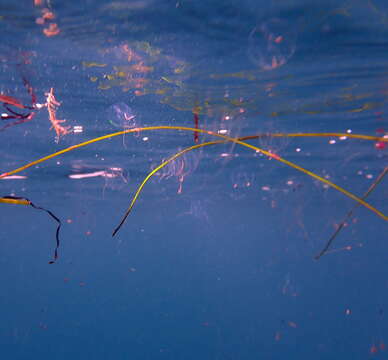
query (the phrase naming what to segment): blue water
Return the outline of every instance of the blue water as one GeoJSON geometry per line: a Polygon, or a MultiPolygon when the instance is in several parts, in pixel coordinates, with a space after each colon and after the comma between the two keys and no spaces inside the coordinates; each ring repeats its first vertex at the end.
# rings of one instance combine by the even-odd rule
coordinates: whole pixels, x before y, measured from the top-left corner
{"type": "MultiPolygon", "coordinates": [[[[49,266],[54,254],[56,222],[46,214],[27,206],[0,203],[0,356],[5,359],[226,359],[383,359],[387,357],[387,227],[385,220],[364,207],[358,207],[325,256],[315,261],[315,257],[356,202],[293,168],[236,144],[220,144],[193,150],[167,165],[146,184],[126,223],[115,237],[111,236],[139,184],[150,171],[179,150],[214,138],[182,131],[157,130],[119,136],[72,151],[16,174],[20,178],[1,179],[1,195],[24,196],[37,205],[51,210],[62,222],[58,260],[49,266]]],[[[135,127],[166,125],[194,127],[197,116],[199,127],[235,137],[264,133],[268,135],[249,141],[362,196],[387,166],[387,143],[347,138],[277,138],[267,134],[335,132],[384,136],[387,132],[388,63],[386,56],[388,28],[388,6],[382,0],[322,1],[143,0],[125,1],[35,2],[3,0],[0,5],[0,93],[28,106],[34,103],[35,110],[5,104],[2,108],[0,156],[1,174],[51,153],[98,136],[135,127]],[[36,104],[44,104],[51,87],[58,102],[55,113],[69,133],[56,136],[45,106],[38,110],[36,104]],[[15,124],[9,109],[18,114],[35,112],[33,119],[15,124]]],[[[366,200],[387,215],[387,182],[385,178],[366,200]]]]}

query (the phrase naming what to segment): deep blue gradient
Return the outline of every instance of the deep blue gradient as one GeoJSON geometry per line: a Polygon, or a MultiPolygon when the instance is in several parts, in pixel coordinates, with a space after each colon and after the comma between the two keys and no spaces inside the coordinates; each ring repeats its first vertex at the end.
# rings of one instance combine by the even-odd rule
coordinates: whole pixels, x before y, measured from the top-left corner
{"type": "MultiPolygon", "coordinates": [[[[55,224],[46,214],[25,206],[0,204],[0,357],[12,360],[47,359],[125,359],[224,360],[283,359],[385,359],[388,355],[387,301],[388,297],[387,222],[361,206],[320,261],[313,260],[355,202],[304,174],[239,145],[221,144],[194,150],[167,166],[147,184],[127,221],[115,238],[110,237],[141,180],[162,161],[195,141],[192,133],[162,130],[117,137],[71,152],[17,174],[26,178],[0,180],[1,195],[23,196],[55,213],[63,222],[58,261],[50,266],[55,244],[55,224]]],[[[199,127],[237,137],[261,133],[348,132],[382,136],[387,133],[388,57],[388,7],[383,0],[313,1],[210,0],[50,1],[34,7],[31,1],[0,1],[0,92],[28,104],[32,101],[21,79],[27,78],[42,105],[51,87],[60,103],[56,117],[67,120],[61,125],[83,128],[56,139],[46,109],[41,109],[31,121],[9,127],[0,132],[0,174],[61,149],[95,137],[135,126],[177,125],[194,126],[194,112],[198,112],[199,127]],[[56,16],[42,25],[36,22],[45,7],[56,16]],[[42,31],[55,22],[61,32],[48,38],[42,31]]],[[[276,138],[268,136],[250,143],[278,154],[361,196],[387,165],[387,148],[372,141],[328,138],[276,138]]],[[[367,200],[387,215],[388,180],[384,179],[367,200]]],[[[199,142],[215,140],[199,134],[199,142]]],[[[12,122],[1,119],[1,127],[12,122]]]]}

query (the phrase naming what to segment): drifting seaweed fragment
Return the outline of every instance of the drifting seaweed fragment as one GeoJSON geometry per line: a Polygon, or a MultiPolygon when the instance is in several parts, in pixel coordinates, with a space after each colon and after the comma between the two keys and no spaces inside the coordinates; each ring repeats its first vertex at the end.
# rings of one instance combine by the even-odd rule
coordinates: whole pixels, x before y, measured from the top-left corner
{"type": "MultiPolygon", "coordinates": [[[[327,253],[333,242],[338,235],[341,230],[345,227],[348,221],[353,215],[354,211],[360,206],[360,203],[356,203],[352,208],[347,214],[344,219],[338,226],[337,228],[318,255],[315,256],[315,259],[318,260],[324,255],[327,253]]],[[[362,197],[364,201],[383,179],[388,172],[388,167],[385,167],[383,171],[377,178],[365,193],[362,197]]]]}
{"type": "MultiPolygon", "coordinates": [[[[130,133],[137,133],[145,131],[163,130],[167,130],[197,132],[217,137],[223,139],[223,141],[232,142],[263,154],[299,171],[335,189],[360,204],[367,208],[386,221],[388,220],[387,216],[364,200],[341,187],[322,177],[298,165],[283,158],[276,154],[258,147],[242,141],[237,138],[234,138],[203,129],[199,129],[181,126],[153,126],[149,127],[134,128],[112,133],[83,142],[69,147],[29,163],[11,171],[0,174],[0,179],[20,172],[30,167],[76,149],[104,140],[130,133]]],[[[275,133],[271,136],[278,137],[341,137],[346,136],[349,138],[353,138],[376,141],[388,142],[388,138],[356,134],[332,133],[275,133]]],[[[252,135],[243,139],[253,139],[262,136],[267,136],[270,134],[252,135]]]]}
{"type": "Polygon", "coordinates": [[[19,205],[24,205],[33,207],[35,209],[44,211],[47,213],[58,223],[56,231],[56,245],[55,247],[53,260],[49,261],[49,264],[52,264],[57,260],[58,256],[58,249],[60,245],[59,234],[61,226],[61,222],[60,219],[49,210],[40,206],[35,205],[33,202],[28,199],[23,197],[7,196],[2,196],[4,197],[0,197],[0,203],[19,205]]]}
{"type": "MultiPolygon", "coordinates": [[[[24,109],[32,109],[32,107],[29,107],[24,105],[18,100],[13,97],[1,94],[0,95],[0,101],[3,102],[3,106],[8,105],[12,105],[19,108],[24,109]]],[[[2,114],[2,119],[5,119],[10,117],[2,114]]]]}
{"type": "MultiPolygon", "coordinates": [[[[197,108],[194,108],[193,112],[194,118],[194,125],[195,129],[198,129],[199,127],[199,113],[197,108]]],[[[199,134],[198,132],[194,132],[194,142],[197,144],[199,141],[199,134]]]]}
{"type": "Polygon", "coordinates": [[[46,97],[46,102],[45,107],[46,105],[49,115],[49,119],[52,125],[50,129],[54,129],[56,133],[56,141],[59,141],[60,136],[68,134],[70,131],[70,126],[65,127],[60,124],[63,123],[67,120],[61,120],[57,119],[56,114],[57,108],[62,104],[58,101],[57,101],[54,95],[54,89],[50,87],[50,91],[47,93],[45,93],[46,97]]]}
{"type": "MultiPolygon", "coordinates": [[[[255,139],[266,136],[281,137],[341,137],[346,136],[349,138],[377,141],[388,142],[388,138],[358,134],[328,133],[287,133],[261,134],[236,138],[223,135],[210,131],[202,129],[179,126],[150,126],[152,127],[133,128],[109,134],[86,141],[69,147],[36,160],[29,163],[16,169],[0,174],[0,179],[13,175],[33,166],[63,154],[91,144],[118,136],[130,133],[137,134],[142,131],[165,130],[196,132],[221,138],[221,140],[197,144],[180,151],[165,161],[149,173],[138,188],[133,198],[129,207],[122,218],[119,224],[114,230],[112,236],[116,235],[124,223],[132,209],[141,191],[148,180],[158,171],[172,161],[187,152],[202,147],[229,142],[235,143],[263,154],[307,175],[331,187],[357,202],[356,207],[362,205],[386,221],[388,220],[387,216],[365,201],[365,199],[381,180],[387,171],[386,169],[375,183],[362,198],[358,197],[350,192],[326,179],[300,166],[281,157],[275,153],[260,148],[245,142],[245,140],[255,139]]],[[[59,218],[54,215],[51,211],[35,205],[29,199],[10,196],[5,196],[0,199],[0,203],[29,205],[37,209],[46,211],[58,224],[56,235],[56,246],[54,254],[54,260],[49,263],[54,263],[58,256],[57,254],[59,246],[59,232],[61,225],[59,218]]],[[[58,106],[54,97],[53,105],[58,106]]]]}
{"type": "Polygon", "coordinates": [[[11,96],[3,94],[0,94],[0,101],[6,111],[0,115],[0,119],[3,120],[17,119],[16,121],[7,124],[0,128],[0,131],[2,131],[9,127],[32,120],[35,115],[35,111],[32,111],[21,113],[11,108],[11,106],[15,107],[19,109],[28,110],[36,110],[40,109],[41,105],[36,103],[36,96],[34,91],[32,87],[26,78],[22,76],[23,83],[27,91],[31,98],[31,106],[24,105],[21,101],[11,96]]]}
{"type": "Polygon", "coordinates": [[[38,111],[45,107],[46,107],[49,115],[49,120],[51,124],[51,129],[54,129],[56,133],[56,142],[62,136],[70,133],[70,126],[64,126],[60,125],[67,120],[59,120],[56,116],[56,111],[61,104],[55,97],[53,88],[50,88],[49,92],[45,93],[46,98],[46,102],[42,104],[37,103],[37,97],[32,86],[24,75],[22,75],[23,84],[31,98],[31,106],[25,105],[18,99],[10,95],[0,94],[0,101],[6,111],[0,114],[0,120],[7,121],[5,120],[17,119],[14,122],[8,123],[0,128],[0,132],[12,126],[20,124],[32,120],[36,113],[38,111]],[[31,110],[27,112],[19,112],[11,107],[24,110],[31,110]]]}
{"type": "MultiPolygon", "coordinates": [[[[137,188],[128,208],[124,214],[120,222],[113,232],[111,237],[115,236],[125,222],[137,200],[143,188],[153,175],[154,175],[169,163],[175,160],[179,157],[190,151],[207,146],[225,143],[230,140],[220,140],[218,141],[212,141],[199,144],[186,148],[171,156],[171,157],[164,161],[147,175],[137,188]]],[[[347,219],[352,216],[355,209],[361,205],[365,205],[363,203],[358,201],[334,234],[329,240],[327,244],[320,254],[315,258],[317,259],[325,253],[338,233],[345,224],[347,219]]],[[[318,134],[287,134],[275,133],[270,135],[276,137],[305,137],[309,136],[316,137],[336,136],[341,137],[341,134],[326,133],[318,134]]],[[[388,171],[388,166],[368,190],[361,199],[364,201],[367,197],[381,181],[388,171]]],[[[255,135],[237,138],[234,140],[239,140],[240,142],[269,136],[268,134],[258,134],[260,135],[255,135]]],[[[331,186],[357,201],[353,194],[349,193],[344,189],[333,183],[330,184],[325,181],[323,182],[331,186]]],[[[367,140],[374,140],[373,137],[362,135],[352,135],[348,137],[361,138],[367,140]]],[[[321,181],[314,173],[307,173],[300,168],[301,171],[321,181]]],[[[277,160],[281,159],[278,155],[270,153],[277,160]]],[[[388,217],[381,213],[383,219],[387,221],[388,217]]],[[[297,169],[296,164],[290,163],[290,166],[297,169]]]]}
{"type": "MultiPolygon", "coordinates": [[[[276,154],[231,137],[207,130],[181,126],[153,126],[147,127],[134,128],[112,133],[83,142],[69,147],[29,163],[11,171],[0,174],[0,179],[20,172],[28,168],[63,154],[91,144],[118,136],[130,133],[137,133],[145,131],[166,130],[197,132],[221,138],[227,141],[235,143],[263,154],[299,171],[333,188],[342,193],[346,196],[366,207],[384,220],[388,220],[388,217],[368,203],[350,192],[322,177],[294,163],[283,158],[276,154]]],[[[388,138],[358,134],[330,133],[276,133],[271,136],[278,137],[341,137],[346,136],[350,138],[355,138],[368,140],[388,142],[388,138]]],[[[245,137],[251,139],[259,135],[245,137]]],[[[269,136],[269,134],[262,134],[261,136],[269,136]]]]}

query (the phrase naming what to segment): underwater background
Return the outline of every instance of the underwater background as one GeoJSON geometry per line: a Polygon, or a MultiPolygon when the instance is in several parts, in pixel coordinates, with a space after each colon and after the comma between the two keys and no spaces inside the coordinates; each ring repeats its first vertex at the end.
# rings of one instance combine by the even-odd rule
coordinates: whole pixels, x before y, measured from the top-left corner
{"type": "Polygon", "coordinates": [[[388,5],[384,0],[319,1],[205,0],[61,1],[40,0],[0,1],[0,99],[1,105],[0,138],[1,194],[0,209],[0,356],[5,359],[212,359],[216,360],[287,359],[387,359],[388,325],[386,318],[388,290],[387,222],[382,217],[322,181],[279,161],[284,158],[361,197],[373,186],[365,201],[387,215],[388,180],[384,176],[387,167],[388,5]],[[259,135],[246,141],[268,154],[227,141],[187,151],[153,175],[142,190],[128,218],[115,236],[111,237],[143,179],[162,162],[185,148],[221,139],[209,134],[177,129],[139,129],[157,126],[198,128],[234,138],[259,135]],[[37,159],[88,140],[127,129],[127,133],[81,147],[11,175],[7,173],[37,159]],[[47,210],[61,221],[57,260],[55,256],[57,220],[44,211],[6,202],[6,196],[19,197],[47,210]],[[316,259],[339,225],[341,229],[323,256],[316,259]],[[339,133],[343,136],[286,136],[294,134],[339,133]],[[369,135],[370,139],[351,138],[353,134],[369,135]]]}

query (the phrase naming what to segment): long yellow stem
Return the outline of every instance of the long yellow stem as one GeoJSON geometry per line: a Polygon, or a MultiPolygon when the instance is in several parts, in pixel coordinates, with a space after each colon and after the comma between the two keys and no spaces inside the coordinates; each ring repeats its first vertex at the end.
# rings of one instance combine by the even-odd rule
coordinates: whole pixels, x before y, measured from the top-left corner
{"type": "MultiPolygon", "coordinates": [[[[188,152],[202,147],[209,146],[226,142],[226,140],[220,140],[218,141],[214,141],[198,144],[184,149],[175,154],[163,162],[149,173],[144,179],[138,187],[133,197],[129,206],[117,227],[113,230],[112,236],[115,236],[125,222],[137,200],[143,188],[153,175],[154,175],[169,163],[174,160],[188,152]]],[[[256,138],[259,136],[248,136],[236,139],[240,141],[256,138]]],[[[342,193],[347,191],[343,189],[337,185],[333,184],[338,191],[340,188],[342,193]]],[[[364,200],[370,191],[368,191],[367,195],[364,195],[362,200],[364,200]]],[[[356,206],[362,205],[361,203],[357,201],[356,206]]],[[[375,186],[380,182],[379,180],[375,186]]]]}
{"type": "MultiPolygon", "coordinates": [[[[12,175],[22,171],[30,167],[38,164],[70,151],[107,139],[129,133],[136,133],[145,131],[160,130],[175,130],[182,131],[197,132],[221,138],[227,141],[232,142],[261,153],[267,156],[285,164],[314,178],[326,184],[347,196],[348,197],[361,204],[385,220],[388,220],[388,217],[368,203],[355,195],[322,177],[306,169],[283,158],[278,155],[245,142],[238,139],[206,130],[180,126],[152,126],[150,127],[136,128],[124,130],[99,137],[69,147],[39,159],[25,165],[14,170],[0,174],[0,179],[4,177],[12,175]]],[[[378,141],[388,142],[388,139],[379,137],[374,137],[363,135],[336,133],[326,133],[320,134],[316,133],[306,134],[308,133],[284,134],[279,133],[277,134],[271,134],[271,136],[284,137],[318,137],[322,136],[335,137],[340,137],[347,136],[347,137],[378,141]]],[[[269,134],[263,134],[260,136],[270,136],[269,134]]],[[[258,137],[261,135],[255,135],[258,137]]],[[[251,138],[255,137],[246,137],[251,138]]]]}

